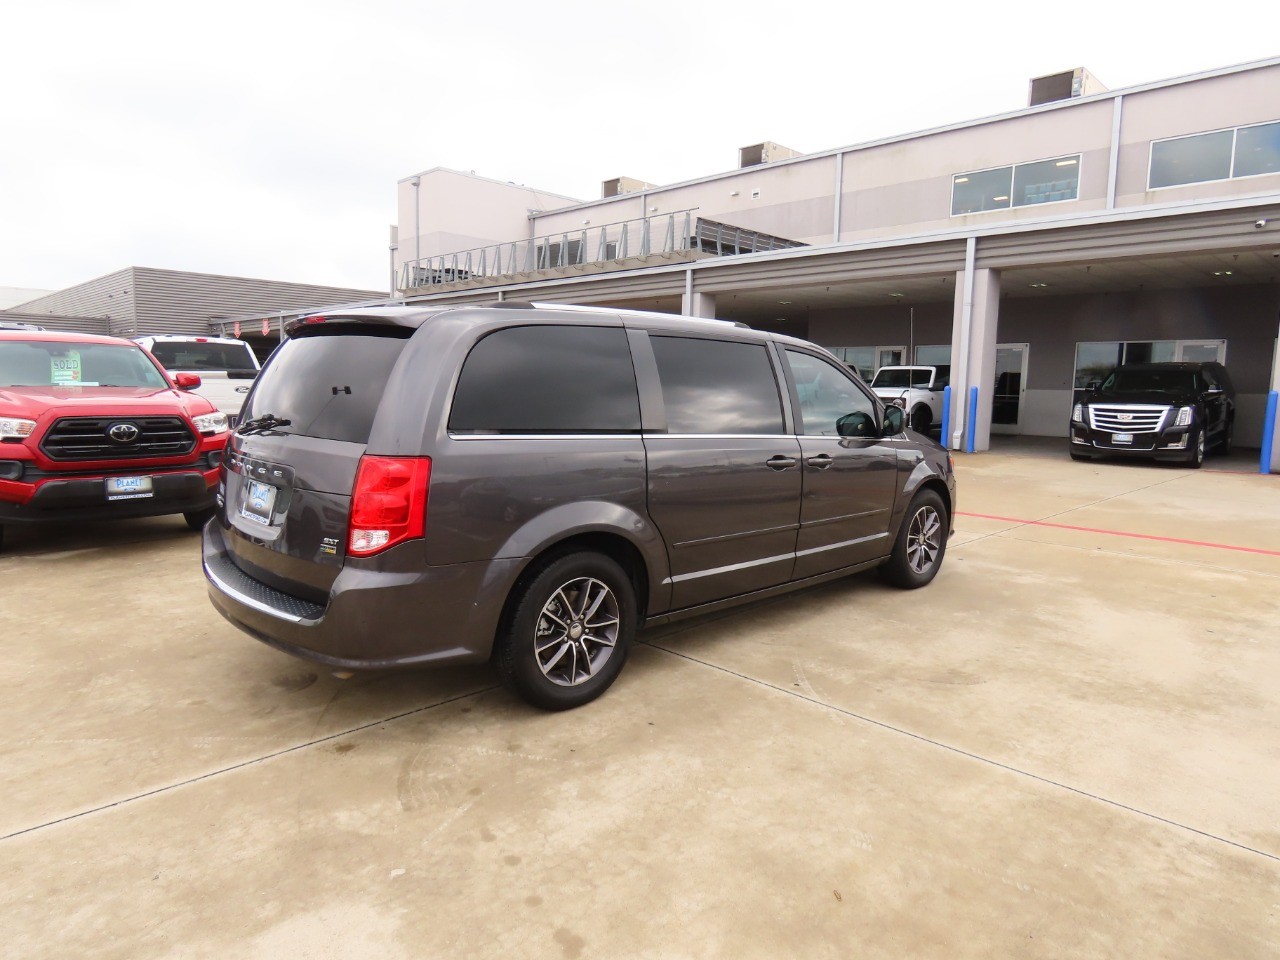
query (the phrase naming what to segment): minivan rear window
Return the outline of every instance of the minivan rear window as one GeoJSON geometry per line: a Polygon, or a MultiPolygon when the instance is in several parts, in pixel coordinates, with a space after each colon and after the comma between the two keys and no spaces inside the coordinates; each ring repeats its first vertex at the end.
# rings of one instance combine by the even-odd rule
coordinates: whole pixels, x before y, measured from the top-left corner
{"type": "Polygon", "coordinates": [[[344,333],[340,335],[308,335],[289,339],[277,349],[259,377],[241,415],[241,423],[267,415],[292,422],[279,428],[281,432],[349,442],[367,443],[384,388],[412,330],[404,330],[402,335],[344,333]]]}

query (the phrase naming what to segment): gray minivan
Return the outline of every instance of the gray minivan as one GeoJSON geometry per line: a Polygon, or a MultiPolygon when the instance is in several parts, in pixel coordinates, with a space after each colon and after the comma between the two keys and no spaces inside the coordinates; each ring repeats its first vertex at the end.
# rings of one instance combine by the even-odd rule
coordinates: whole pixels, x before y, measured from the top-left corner
{"type": "Polygon", "coordinates": [[[875,567],[893,585],[910,589],[930,583],[942,563],[955,509],[955,480],[949,454],[931,439],[904,430],[901,409],[886,408],[838,359],[811,343],[726,322],[615,310],[508,302],[482,306],[365,308],[296,320],[258,378],[224,456],[217,517],[203,531],[203,561],[213,604],[234,625],[274,647],[342,670],[492,661],[506,685],[537,707],[575,707],[599,696],[617,678],[638,626],[701,613],[875,567]]]}

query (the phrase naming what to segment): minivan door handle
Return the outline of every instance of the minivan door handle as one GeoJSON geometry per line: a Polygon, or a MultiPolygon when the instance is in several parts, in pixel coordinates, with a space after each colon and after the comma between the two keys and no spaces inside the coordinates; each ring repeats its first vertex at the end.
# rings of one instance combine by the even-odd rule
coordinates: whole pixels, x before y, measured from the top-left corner
{"type": "Polygon", "coordinates": [[[824,453],[819,455],[807,458],[806,462],[808,465],[817,469],[825,469],[831,465],[835,460],[828,454],[824,453]]]}
{"type": "Polygon", "coordinates": [[[765,464],[775,471],[779,471],[796,466],[798,462],[796,458],[780,455],[776,455],[767,460],[765,464]]]}

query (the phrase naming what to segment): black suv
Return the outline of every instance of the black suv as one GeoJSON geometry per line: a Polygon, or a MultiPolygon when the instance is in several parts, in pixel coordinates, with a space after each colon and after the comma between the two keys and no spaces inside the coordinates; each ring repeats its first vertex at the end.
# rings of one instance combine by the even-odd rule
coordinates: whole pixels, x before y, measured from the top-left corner
{"type": "Polygon", "coordinates": [[[927,438],[904,432],[902,410],[887,409],[833,356],[810,343],[722,322],[608,310],[510,304],[483,307],[363,309],[297,320],[256,381],[224,459],[218,515],[204,532],[203,557],[213,605],[236,626],[278,648],[337,668],[383,668],[493,660],[506,684],[535,705],[551,709],[577,706],[601,694],[621,670],[636,628],[876,567],[894,585],[911,589],[930,583],[943,561],[955,507],[955,482],[948,452],[927,438]]]}
{"type": "Polygon", "coordinates": [[[1070,455],[1078,461],[1099,456],[1124,456],[1183,461],[1195,469],[1203,464],[1207,450],[1216,446],[1225,453],[1231,449],[1235,412],[1235,392],[1225,366],[1216,362],[1127,364],[1115,368],[1103,381],[1090,383],[1087,394],[1073,406],[1070,430],[1070,455]]]}

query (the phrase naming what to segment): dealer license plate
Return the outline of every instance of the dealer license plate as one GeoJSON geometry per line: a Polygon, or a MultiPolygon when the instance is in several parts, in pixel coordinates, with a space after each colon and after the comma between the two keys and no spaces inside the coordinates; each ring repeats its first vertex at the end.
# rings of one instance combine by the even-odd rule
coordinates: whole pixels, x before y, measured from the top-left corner
{"type": "Polygon", "coordinates": [[[254,480],[249,480],[245,499],[241,507],[241,515],[248,519],[258,523],[269,525],[272,519],[275,499],[278,491],[274,486],[254,480]]]}
{"type": "Polygon", "coordinates": [[[139,477],[115,477],[107,478],[105,482],[106,500],[111,501],[148,498],[153,496],[152,478],[148,476],[139,477]]]}
{"type": "Polygon", "coordinates": [[[1133,434],[1129,433],[1117,433],[1112,435],[1112,442],[1116,444],[1131,444],[1133,441],[1133,434]]]}

